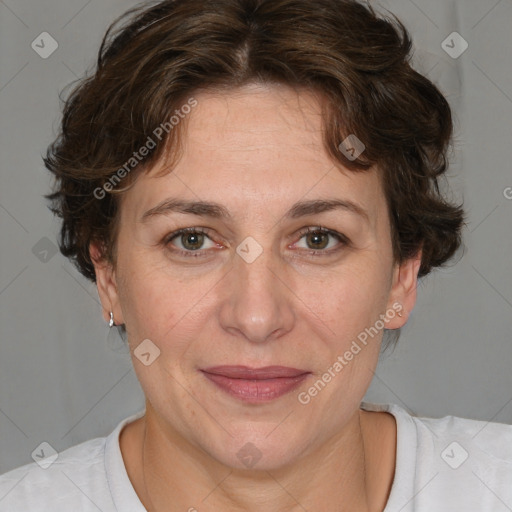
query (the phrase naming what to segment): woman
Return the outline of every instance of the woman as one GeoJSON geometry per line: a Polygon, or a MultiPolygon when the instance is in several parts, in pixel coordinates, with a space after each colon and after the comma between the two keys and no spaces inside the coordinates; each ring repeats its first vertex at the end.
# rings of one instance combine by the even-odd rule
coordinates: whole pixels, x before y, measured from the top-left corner
{"type": "Polygon", "coordinates": [[[418,419],[396,405],[362,403],[376,366],[384,331],[400,332],[415,304],[418,279],[449,260],[459,246],[464,210],[442,198],[437,183],[447,168],[446,157],[452,131],[450,107],[435,85],[409,67],[411,41],[399,20],[380,18],[371,8],[350,0],[216,0],[174,0],[129,11],[122,26],[113,25],[104,38],[95,74],[80,83],[66,102],[60,136],[50,148],[44,163],[57,179],[51,209],[62,218],[60,249],[98,289],[107,323],[124,331],[146,400],[146,410],[125,420],[106,438],[94,439],[65,451],[44,470],[34,463],[5,474],[0,481],[0,510],[205,511],[364,511],[512,510],[512,430],[510,426],[458,418],[418,419]]]}

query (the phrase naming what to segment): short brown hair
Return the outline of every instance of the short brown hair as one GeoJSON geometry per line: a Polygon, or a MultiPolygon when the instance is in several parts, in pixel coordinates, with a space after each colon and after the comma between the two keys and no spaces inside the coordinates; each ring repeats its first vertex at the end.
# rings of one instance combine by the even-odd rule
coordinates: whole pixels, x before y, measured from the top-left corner
{"type": "Polygon", "coordinates": [[[43,162],[56,178],[55,190],[49,196],[52,211],[63,219],[59,242],[61,253],[72,260],[83,275],[95,282],[95,271],[89,255],[89,243],[98,242],[106,259],[115,262],[116,221],[121,193],[144,170],[148,170],[164,155],[171,160],[178,155],[184,122],[173,128],[123,180],[123,188],[112,190],[99,200],[95,192],[108,182],[163,124],[198,90],[237,88],[250,82],[275,83],[318,91],[324,99],[324,143],[331,157],[354,171],[363,171],[378,164],[390,213],[394,258],[400,263],[423,249],[419,277],[448,261],[460,245],[464,213],[461,205],[451,204],[441,194],[438,181],[447,168],[447,156],[452,136],[451,107],[435,85],[410,67],[412,41],[406,29],[396,17],[378,15],[371,6],[350,0],[168,0],[134,7],[109,26],[101,45],[95,71],[76,85],[64,104],[61,130],[57,139],[49,147],[43,162]],[[339,144],[352,133],[367,147],[356,161],[346,157],[339,144]]]}

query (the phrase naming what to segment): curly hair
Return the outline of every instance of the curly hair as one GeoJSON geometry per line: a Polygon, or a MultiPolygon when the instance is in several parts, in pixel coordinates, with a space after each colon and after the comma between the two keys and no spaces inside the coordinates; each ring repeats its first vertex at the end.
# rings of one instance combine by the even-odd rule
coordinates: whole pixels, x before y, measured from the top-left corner
{"type": "Polygon", "coordinates": [[[178,158],[186,123],[168,123],[198,91],[236,88],[251,82],[284,85],[318,91],[325,100],[322,104],[325,147],[331,157],[352,171],[361,173],[376,164],[381,175],[390,217],[394,260],[400,263],[422,251],[419,278],[447,262],[460,246],[464,212],[461,205],[450,203],[440,191],[439,181],[447,168],[453,128],[450,106],[438,87],[411,67],[412,43],[408,31],[394,15],[378,15],[371,6],[352,0],[170,0],[137,5],[112,23],[103,38],[94,72],[80,80],[64,103],[62,123],[57,139],[49,146],[43,162],[56,178],[54,191],[46,196],[51,202],[50,209],[62,219],[59,248],[89,280],[95,281],[95,270],[88,250],[91,242],[98,243],[106,260],[115,263],[116,223],[122,192],[164,157],[171,160],[178,158]],[[344,139],[354,134],[366,147],[356,160],[341,150],[344,139]]]}

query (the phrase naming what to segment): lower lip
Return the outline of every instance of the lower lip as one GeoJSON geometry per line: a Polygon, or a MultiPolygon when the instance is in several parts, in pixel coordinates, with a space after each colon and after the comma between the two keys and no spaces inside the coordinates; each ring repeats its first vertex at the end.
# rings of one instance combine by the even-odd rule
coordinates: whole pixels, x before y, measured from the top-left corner
{"type": "Polygon", "coordinates": [[[236,398],[246,402],[257,403],[267,402],[278,398],[292,391],[301,385],[308,376],[308,373],[302,374],[295,377],[284,377],[256,380],[251,380],[236,378],[232,378],[221,375],[204,372],[202,373],[218,387],[227,393],[236,398]]]}

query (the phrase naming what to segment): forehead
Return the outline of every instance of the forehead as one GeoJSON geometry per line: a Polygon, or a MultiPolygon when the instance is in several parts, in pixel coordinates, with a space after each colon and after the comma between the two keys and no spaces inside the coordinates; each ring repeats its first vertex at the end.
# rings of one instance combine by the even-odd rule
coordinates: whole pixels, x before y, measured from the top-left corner
{"type": "MultiPolygon", "coordinates": [[[[190,117],[189,125],[191,136],[194,131],[204,132],[213,126],[221,128],[224,134],[229,133],[233,134],[242,129],[240,136],[246,135],[256,131],[261,138],[265,133],[270,137],[281,131],[286,127],[286,135],[309,137],[317,132],[321,127],[321,116],[319,98],[311,89],[295,89],[282,85],[247,84],[245,86],[224,91],[203,91],[197,95],[198,105],[194,113],[190,117]]],[[[210,132],[212,140],[221,134],[217,132],[210,132]]],[[[262,139],[254,142],[264,142],[262,139]]]]}
{"type": "Polygon", "coordinates": [[[342,197],[364,205],[371,217],[377,216],[385,201],[378,173],[374,169],[367,171],[351,171],[331,159],[324,145],[321,105],[318,95],[308,89],[296,90],[280,85],[265,86],[252,84],[241,88],[221,92],[206,91],[193,95],[198,104],[186,118],[183,133],[183,154],[171,172],[162,174],[160,165],[139,178],[128,194],[136,195],[139,208],[149,208],[169,195],[221,202],[245,211],[252,206],[266,212],[271,203],[283,208],[301,199],[342,197]]]}
{"type": "Polygon", "coordinates": [[[258,159],[269,158],[275,161],[276,167],[289,161],[305,158],[308,163],[315,162],[315,168],[331,167],[333,163],[328,157],[324,148],[321,135],[323,123],[319,97],[313,91],[306,89],[295,90],[283,85],[249,84],[243,87],[221,92],[208,91],[197,95],[198,106],[187,121],[187,135],[185,139],[188,161],[195,155],[203,156],[205,152],[226,159],[237,160],[239,165],[245,161],[250,168],[258,167],[258,159]]]}

